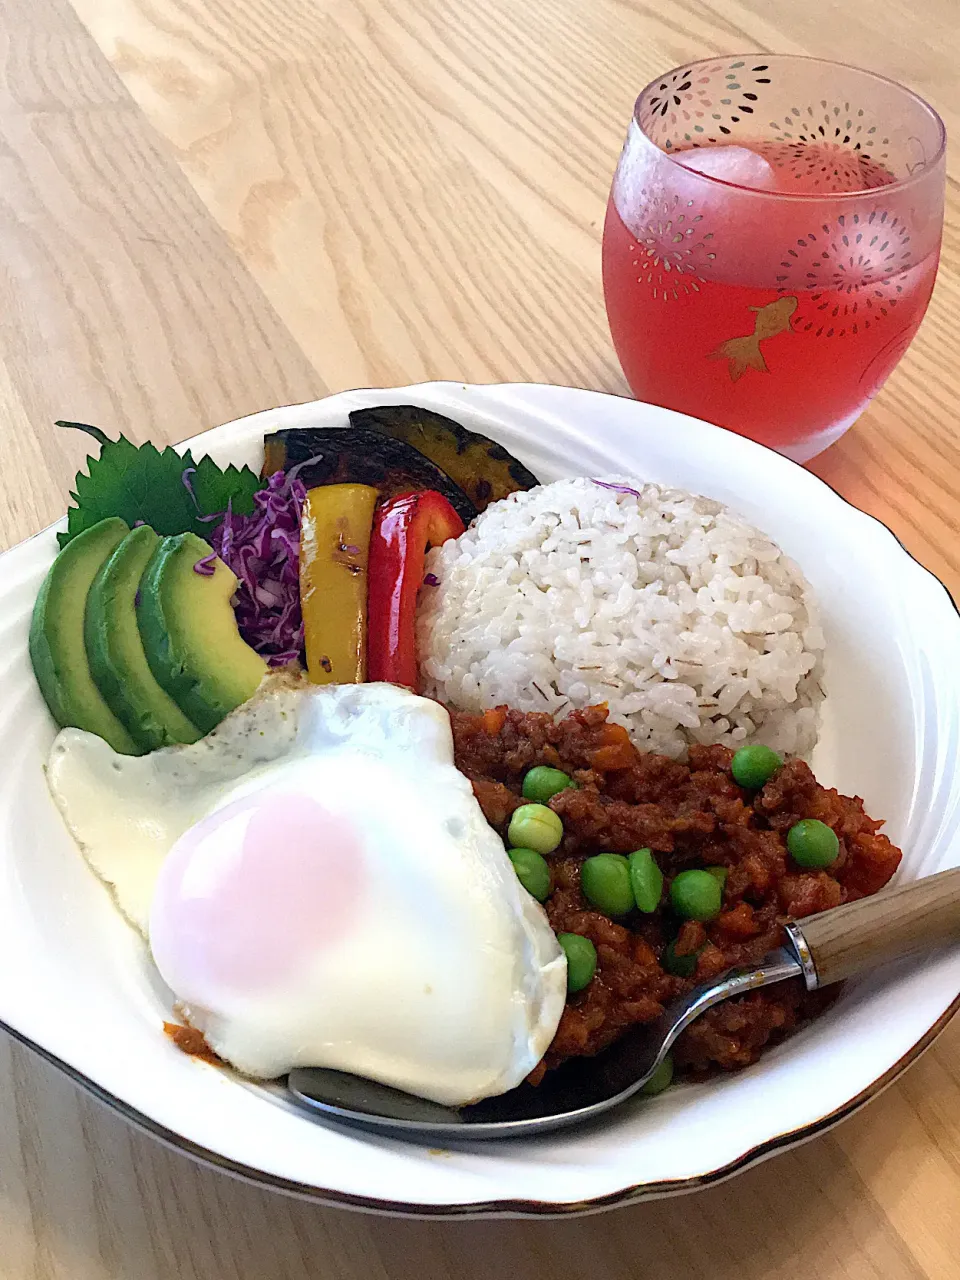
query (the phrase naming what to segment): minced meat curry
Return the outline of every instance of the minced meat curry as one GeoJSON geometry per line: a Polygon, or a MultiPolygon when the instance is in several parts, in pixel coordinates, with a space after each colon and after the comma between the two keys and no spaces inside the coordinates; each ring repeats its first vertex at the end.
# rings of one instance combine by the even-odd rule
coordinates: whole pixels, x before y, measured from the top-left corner
{"type": "MultiPolygon", "coordinates": [[[[524,774],[538,764],[562,770],[577,783],[548,800],[564,826],[561,845],[548,857],[552,884],[544,906],[554,931],[590,938],[597,952],[596,974],[583,990],[570,994],[555,1037],[533,1080],[571,1056],[595,1054],[632,1025],[654,1020],[669,1000],[732,966],[758,963],[767,952],[784,943],[782,924],[875,893],[890,880],[902,855],[864,811],[862,801],[821,786],[805,762],[790,759],[756,792],[738,786],[731,773],[732,749],[691,746],[687,764],[635,749],[622,727],[608,722],[606,708],[592,707],[555,722],[549,715],[498,709],[477,716],[450,710],[457,765],[470,780],[488,821],[505,836],[512,812],[525,803],[521,790],[524,774]],[[628,854],[641,848],[651,849],[665,881],[660,907],[647,915],[635,910],[615,920],[591,907],[580,887],[583,860],[599,853],[628,854]],[[724,868],[721,912],[709,921],[679,920],[669,906],[669,886],[675,875],[693,868],[724,868]],[[785,846],[788,831],[804,818],[827,824],[839,839],[839,854],[827,869],[799,867],[785,846]]],[[[689,1074],[744,1066],[756,1060],[764,1046],[813,1016],[833,995],[806,991],[799,978],[724,1003],[705,1013],[682,1035],[674,1051],[676,1068],[689,1074]]]]}

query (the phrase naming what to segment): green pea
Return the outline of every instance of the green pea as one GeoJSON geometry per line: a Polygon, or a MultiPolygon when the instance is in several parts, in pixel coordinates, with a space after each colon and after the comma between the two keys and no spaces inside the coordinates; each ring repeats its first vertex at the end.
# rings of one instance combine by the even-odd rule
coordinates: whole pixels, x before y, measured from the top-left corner
{"type": "Polygon", "coordinates": [[[630,854],[628,860],[632,890],[637,907],[644,913],[652,913],[659,907],[663,889],[663,876],[650,848],[643,848],[630,854]]]}
{"type": "Polygon", "coordinates": [[[581,888],[588,901],[599,910],[610,916],[624,915],[634,908],[635,900],[631,880],[630,866],[626,856],[604,853],[586,859],[581,868],[581,888]]]}
{"type": "Polygon", "coordinates": [[[567,988],[569,993],[573,994],[585,988],[593,978],[597,967],[597,954],[593,943],[586,937],[573,933],[560,933],[558,937],[558,941],[566,956],[567,962],[567,988]]]}
{"type": "Polygon", "coordinates": [[[515,848],[508,851],[508,855],[515,869],[518,878],[523,886],[533,897],[542,902],[548,897],[551,889],[551,871],[545,859],[536,851],[528,848],[515,848]]]}
{"type": "Polygon", "coordinates": [[[572,786],[572,780],[564,771],[546,766],[536,766],[527,772],[522,783],[522,794],[525,799],[545,805],[552,796],[572,786]]]}
{"type": "Polygon", "coordinates": [[[676,954],[675,941],[671,941],[664,949],[660,959],[661,966],[665,971],[675,976],[686,978],[692,977],[696,970],[699,951],[681,955],[676,954]]]}
{"type": "Polygon", "coordinates": [[[513,847],[531,849],[541,854],[550,853],[558,847],[563,837],[563,825],[558,815],[542,804],[524,804],[514,811],[508,827],[508,842],[513,847]]]}
{"type": "Polygon", "coordinates": [[[640,1089],[641,1094],[651,1096],[661,1093],[669,1087],[673,1080],[674,1068],[672,1056],[668,1053],[649,1079],[640,1089]]]}
{"type": "Polygon", "coordinates": [[[671,904],[676,913],[686,919],[706,922],[716,917],[720,912],[722,904],[722,889],[717,878],[708,871],[700,870],[690,870],[679,873],[674,879],[670,888],[670,898],[671,904]]]}
{"type": "Polygon", "coordinates": [[[821,868],[829,866],[838,858],[840,849],[839,840],[835,832],[823,822],[815,819],[802,819],[789,830],[786,841],[788,850],[795,862],[802,867],[821,868]]]}
{"type": "Polygon", "coordinates": [[[760,789],[782,767],[783,759],[770,748],[762,744],[756,743],[742,747],[734,754],[731,764],[731,774],[739,786],[750,789],[760,789]]]}
{"type": "Polygon", "coordinates": [[[705,868],[706,872],[716,878],[721,887],[721,892],[725,887],[728,874],[728,868],[721,866],[713,866],[705,868]]]}

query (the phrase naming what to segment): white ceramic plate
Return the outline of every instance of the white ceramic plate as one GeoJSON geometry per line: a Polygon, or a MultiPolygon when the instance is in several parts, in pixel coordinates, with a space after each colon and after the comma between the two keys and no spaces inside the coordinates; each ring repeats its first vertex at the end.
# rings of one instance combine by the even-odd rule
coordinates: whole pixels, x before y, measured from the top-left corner
{"type": "MultiPolygon", "coordinates": [[[[37,589],[55,553],[53,528],[6,552],[0,567],[0,760],[0,1020],[12,1032],[140,1126],[195,1157],[262,1184],[327,1202],[410,1214],[547,1215],[607,1206],[701,1186],[823,1130],[875,1095],[928,1045],[960,1002],[960,950],[851,984],[827,1014],[747,1071],[627,1106],[604,1124],[545,1138],[439,1152],[329,1127],[288,1106],[280,1092],[249,1086],[176,1050],[160,1030],[172,1004],[141,946],[73,847],[47,794],[41,768],[55,731],[33,679],[27,656],[28,621],[37,589]]],[[[914,879],[960,863],[960,662],[960,619],[943,587],[907,555],[884,526],[853,508],[810,473],[753,443],[689,418],[628,400],[557,387],[434,385],[351,392],[313,404],[272,410],[210,431],[191,444],[221,462],[261,464],[263,432],[281,427],[344,426],[348,410],[384,402],[431,406],[502,441],[543,479],[616,470],[696,490],[729,503],[771,534],[800,562],[821,599],[828,638],[826,723],[814,766],[823,782],[863,796],[869,813],[887,818],[889,835],[906,850],[900,877],[914,879]]]]}

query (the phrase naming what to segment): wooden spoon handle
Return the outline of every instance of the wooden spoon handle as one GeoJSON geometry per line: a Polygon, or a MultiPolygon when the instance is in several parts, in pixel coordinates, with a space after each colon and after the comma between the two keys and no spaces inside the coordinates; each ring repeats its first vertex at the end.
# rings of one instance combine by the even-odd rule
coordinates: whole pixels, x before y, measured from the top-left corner
{"type": "Polygon", "coordinates": [[[960,872],[960,868],[942,872],[899,888],[884,890],[873,896],[794,922],[787,926],[787,932],[802,961],[807,988],[814,989],[840,981],[887,961],[960,940],[960,872]]]}

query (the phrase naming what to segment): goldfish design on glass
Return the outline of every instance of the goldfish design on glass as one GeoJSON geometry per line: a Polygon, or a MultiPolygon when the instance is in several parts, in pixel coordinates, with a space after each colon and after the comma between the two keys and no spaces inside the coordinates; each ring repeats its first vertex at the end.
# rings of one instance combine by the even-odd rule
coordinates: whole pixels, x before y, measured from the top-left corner
{"type": "Polygon", "coordinates": [[[728,360],[731,380],[735,382],[750,368],[760,372],[769,372],[760,344],[764,341],[785,332],[792,332],[790,322],[798,304],[797,296],[786,296],[769,303],[762,307],[749,307],[750,311],[756,313],[755,325],[753,334],[727,340],[707,357],[713,360],[728,360]]]}

